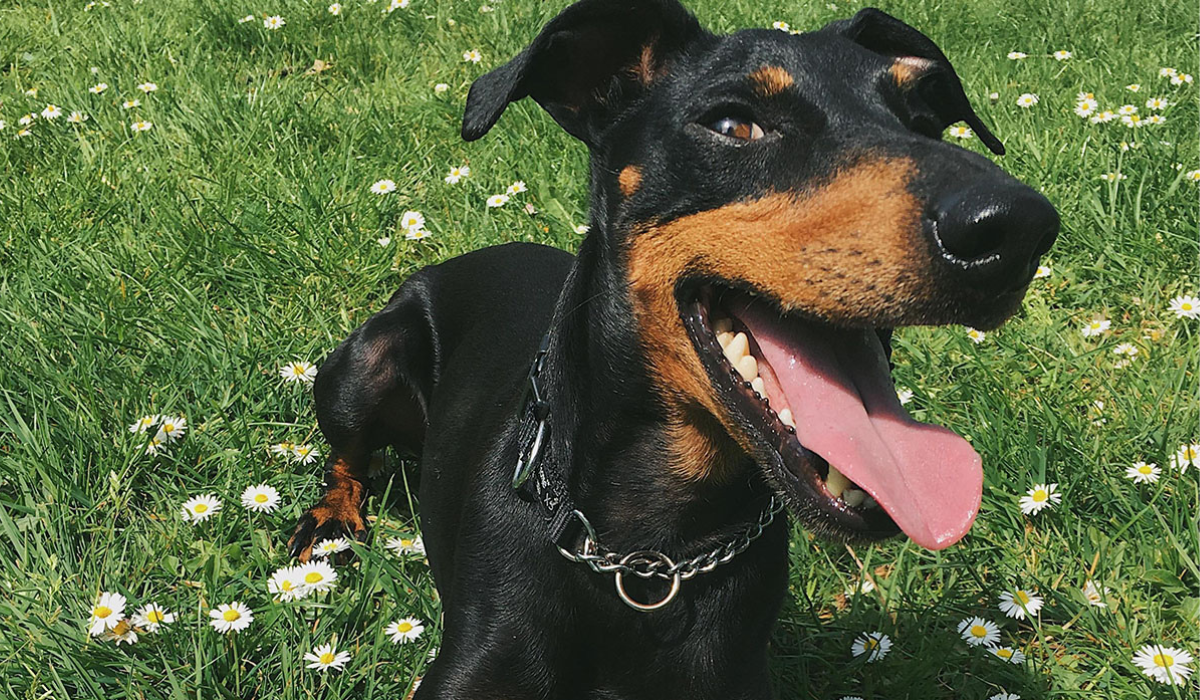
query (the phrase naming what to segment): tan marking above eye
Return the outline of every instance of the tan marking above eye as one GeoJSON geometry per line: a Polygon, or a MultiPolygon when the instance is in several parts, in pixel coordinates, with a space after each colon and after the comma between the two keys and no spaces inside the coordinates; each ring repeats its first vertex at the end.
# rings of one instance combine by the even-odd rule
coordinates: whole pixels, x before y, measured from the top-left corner
{"type": "Polygon", "coordinates": [[[618,184],[621,192],[624,197],[628,198],[634,195],[638,189],[642,179],[640,167],[636,165],[628,165],[621,170],[618,176],[618,184]]]}
{"type": "Polygon", "coordinates": [[[889,70],[894,82],[901,87],[908,87],[929,71],[936,64],[932,60],[911,56],[902,56],[895,59],[889,70]]]}
{"type": "Polygon", "coordinates": [[[779,94],[794,84],[794,77],[782,67],[766,65],[759,68],[747,76],[754,85],[755,90],[760,96],[771,97],[779,94]]]}

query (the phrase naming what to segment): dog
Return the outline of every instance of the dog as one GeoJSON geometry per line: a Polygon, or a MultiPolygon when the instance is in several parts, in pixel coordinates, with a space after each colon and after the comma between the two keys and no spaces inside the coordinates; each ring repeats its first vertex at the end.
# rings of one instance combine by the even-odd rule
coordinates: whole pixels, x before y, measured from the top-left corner
{"type": "Polygon", "coordinates": [[[958,324],[993,329],[1017,310],[1039,261],[1057,236],[1059,217],[1049,201],[981,156],[940,140],[946,126],[964,121],[996,155],[1004,148],[973,110],[950,61],[928,37],[880,10],[868,9],[809,34],[750,29],[721,37],[708,32],[676,0],[580,0],[556,16],[517,57],[475,81],[465,104],[462,137],[484,137],[510,103],[530,96],[591,154],[591,227],[576,253],[516,242],[469,253],[418,271],[323,362],[313,388],[319,425],[330,446],[323,498],[300,518],[289,546],[304,561],[315,541],[366,532],[362,511],[371,453],[388,446],[420,459],[419,511],[428,560],[445,613],[441,649],[416,694],[417,699],[771,698],[766,649],[786,589],[788,518],[825,537],[868,542],[902,533],[929,550],[950,546],[967,532],[980,506],[982,460],[966,441],[945,428],[913,422],[900,406],[890,374],[890,336],[896,326],[958,324]]]}

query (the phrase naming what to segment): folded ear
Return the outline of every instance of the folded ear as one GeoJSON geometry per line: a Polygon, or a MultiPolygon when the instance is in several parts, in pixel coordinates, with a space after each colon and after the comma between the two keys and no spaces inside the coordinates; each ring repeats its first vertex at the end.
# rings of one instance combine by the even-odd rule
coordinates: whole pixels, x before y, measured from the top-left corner
{"type": "Polygon", "coordinates": [[[675,0],[583,0],[572,5],[548,23],[532,43],[508,63],[477,79],[471,88],[466,103],[461,136],[468,141],[480,138],[495,124],[509,103],[531,95],[567,132],[592,146],[605,126],[668,69],[673,59],[685,50],[690,43],[707,35],[692,15],[675,0]]]}
{"type": "Polygon", "coordinates": [[[935,113],[938,134],[950,125],[959,121],[966,122],[979,136],[982,142],[997,155],[1003,155],[1005,148],[974,112],[964,91],[960,80],[948,59],[933,41],[920,32],[897,19],[875,8],[867,8],[860,11],[851,19],[832,23],[824,29],[834,31],[868,49],[896,60],[915,81],[915,89],[935,113]]]}

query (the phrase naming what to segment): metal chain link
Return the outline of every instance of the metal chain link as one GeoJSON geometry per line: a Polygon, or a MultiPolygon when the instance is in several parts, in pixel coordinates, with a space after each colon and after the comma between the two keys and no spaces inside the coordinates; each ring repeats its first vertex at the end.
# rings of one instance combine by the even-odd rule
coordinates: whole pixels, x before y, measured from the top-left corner
{"type": "Polygon", "coordinates": [[[669,560],[662,556],[642,557],[629,564],[620,563],[628,556],[610,551],[599,543],[589,522],[578,510],[574,512],[584,525],[586,535],[580,552],[573,552],[560,548],[562,555],[572,561],[586,564],[597,573],[618,573],[637,576],[643,579],[655,577],[670,581],[677,576],[684,581],[701,574],[709,573],[719,566],[726,564],[749,547],[773,522],[775,517],[783,508],[783,504],[773,495],[767,506],[760,515],[758,521],[752,524],[735,539],[708,552],[670,566],[664,562],[669,560]]]}

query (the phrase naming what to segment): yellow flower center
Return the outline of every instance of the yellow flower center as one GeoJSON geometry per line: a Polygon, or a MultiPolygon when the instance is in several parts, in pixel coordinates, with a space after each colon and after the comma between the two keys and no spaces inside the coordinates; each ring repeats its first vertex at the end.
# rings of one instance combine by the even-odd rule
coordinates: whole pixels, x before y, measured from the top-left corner
{"type": "Polygon", "coordinates": [[[324,576],[319,572],[314,571],[307,573],[304,580],[308,584],[315,584],[320,582],[324,580],[324,576]]]}
{"type": "Polygon", "coordinates": [[[405,633],[409,632],[413,629],[413,625],[408,622],[402,622],[397,625],[397,631],[401,633],[405,633]]]}
{"type": "Polygon", "coordinates": [[[1138,468],[1138,472],[1144,475],[1148,475],[1152,473],[1152,469],[1147,465],[1143,465],[1138,468]]]}
{"type": "Polygon", "coordinates": [[[208,510],[208,506],[203,503],[197,503],[193,509],[195,513],[203,513],[208,510]]]}
{"type": "Polygon", "coordinates": [[[164,614],[161,612],[156,610],[152,610],[146,613],[146,618],[148,622],[156,624],[162,622],[164,618],[164,614]]]}
{"type": "Polygon", "coordinates": [[[335,655],[331,652],[324,652],[320,657],[320,662],[323,664],[328,665],[332,663],[335,659],[335,655]]]}
{"type": "Polygon", "coordinates": [[[163,427],[164,431],[168,433],[173,432],[175,428],[174,424],[170,423],[164,423],[163,427]]]}
{"type": "Polygon", "coordinates": [[[1023,605],[1027,605],[1030,601],[1030,596],[1023,591],[1018,591],[1014,594],[1014,598],[1019,601],[1023,605]]]}
{"type": "Polygon", "coordinates": [[[225,621],[229,622],[233,622],[239,619],[242,615],[237,610],[232,608],[223,612],[222,616],[225,621]]]}
{"type": "Polygon", "coordinates": [[[1183,302],[1179,307],[1183,310],[1192,310],[1193,306],[1190,302],[1183,302]]]}
{"type": "Polygon", "coordinates": [[[996,651],[996,655],[1001,658],[1008,659],[1013,656],[1013,651],[1006,648],[1001,648],[996,651]]]}
{"type": "Polygon", "coordinates": [[[1186,447],[1182,452],[1185,460],[1190,461],[1195,460],[1197,456],[1197,450],[1191,447],[1186,447]]]}
{"type": "Polygon", "coordinates": [[[1153,657],[1153,661],[1156,666],[1167,668],[1174,665],[1174,659],[1171,655],[1163,654],[1158,654],[1153,657]]]}
{"type": "Polygon", "coordinates": [[[293,366],[293,373],[297,375],[302,375],[304,374],[304,370],[301,366],[295,365],[297,366],[293,366]]]}
{"type": "Polygon", "coordinates": [[[412,546],[413,542],[413,540],[412,539],[402,538],[400,541],[402,546],[404,547],[408,547],[412,546]]]}
{"type": "Polygon", "coordinates": [[[1038,503],[1046,501],[1048,498],[1048,493],[1044,490],[1040,489],[1033,492],[1032,497],[1033,501],[1038,503]]]}
{"type": "Polygon", "coordinates": [[[987,636],[987,630],[985,626],[979,625],[975,625],[971,627],[970,632],[972,636],[978,638],[982,638],[987,636]]]}
{"type": "Polygon", "coordinates": [[[109,607],[101,605],[97,605],[94,609],[93,615],[100,619],[104,619],[111,615],[113,611],[109,607]]]}
{"type": "Polygon", "coordinates": [[[872,638],[868,638],[864,644],[864,650],[870,651],[874,650],[878,647],[879,643],[876,639],[872,638]]]}
{"type": "Polygon", "coordinates": [[[253,500],[258,503],[267,503],[268,499],[267,495],[263,493],[260,493],[255,495],[253,500]]]}
{"type": "Polygon", "coordinates": [[[292,581],[285,579],[280,585],[280,590],[286,592],[291,591],[293,587],[292,581]]]}

